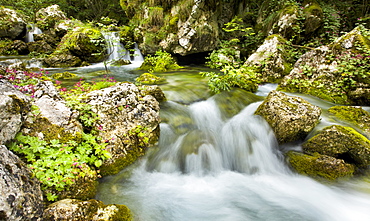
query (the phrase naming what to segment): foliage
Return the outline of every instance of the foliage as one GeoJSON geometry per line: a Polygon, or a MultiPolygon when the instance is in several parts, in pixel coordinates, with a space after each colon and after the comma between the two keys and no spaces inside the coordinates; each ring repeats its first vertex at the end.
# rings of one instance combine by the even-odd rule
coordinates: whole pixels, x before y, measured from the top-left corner
{"type": "Polygon", "coordinates": [[[42,69],[38,72],[20,71],[7,69],[5,75],[0,75],[0,79],[5,79],[15,86],[14,87],[21,91],[23,93],[32,97],[33,97],[36,90],[35,91],[35,86],[41,81],[49,80],[51,79],[45,75],[49,73],[43,69],[42,69]]]}
{"type": "Polygon", "coordinates": [[[154,56],[150,55],[147,56],[144,61],[140,68],[142,70],[146,70],[150,72],[165,72],[170,70],[174,70],[182,68],[182,67],[178,65],[174,58],[167,52],[160,50],[158,50],[155,54],[154,56]]]}
{"type": "MultiPolygon", "coordinates": [[[[60,191],[67,189],[79,178],[83,177],[92,172],[90,167],[97,168],[101,166],[103,161],[111,157],[108,151],[104,149],[107,144],[98,140],[98,138],[90,134],[86,134],[82,133],[82,142],[78,142],[71,140],[66,143],[60,143],[60,141],[55,139],[48,142],[37,137],[29,136],[18,134],[15,139],[16,141],[10,144],[10,150],[11,150],[21,155],[26,161],[29,167],[37,178],[41,183],[42,189],[46,189],[51,188],[60,191]]],[[[55,195],[48,195],[48,200],[52,201],[57,199],[55,195]]]]}
{"type": "Polygon", "coordinates": [[[239,87],[251,92],[255,92],[257,90],[259,81],[256,73],[254,68],[250,67],[243,66],[237,69],[230,66],[226,66],[220,73],[210,72],[202,72],[200,73],[202,76],[209,77],[208,84],[211,91],[215,93],[219,93],[223,91],[228,91],[232,89],[232,87],[239,87]]]}
{"type": "MultiPolygon", "coordinates": [[[[83,100],[85,98],[84,95],[91,91],[98,90],[112,86],[118,83],[112,77],[104,76],[104,78],[97,82],[93,82],[91,83],[87,82],[82,79],[73,86],[73,88],[69,89],[59,86],[60,92],[62,96],[66,101],[68,107],[79,112],[79,118],[80,122],[84,125],[85,129],[92,130],[94,133],[94,128],[95,122],[99,119],[96,113],[92,111],[91,105],[84,103],[83,100]]],[[[62,82],[56,82],[60,85],[62,82]]]]}

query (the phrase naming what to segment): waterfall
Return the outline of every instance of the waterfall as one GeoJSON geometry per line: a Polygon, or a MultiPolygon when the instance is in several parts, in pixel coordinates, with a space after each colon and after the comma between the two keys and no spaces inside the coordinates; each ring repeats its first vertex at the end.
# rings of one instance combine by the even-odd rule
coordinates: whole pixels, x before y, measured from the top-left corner
{"type": "Polygon", "coordinates": [[[119,60],[121,59],[130,61],[134,66],[140,66],[144,59],[139,49],[137,44],[135,43],[134,53],[131,57],[129,50],[125,49],[122,43],[120,43],[120,39],[118,33],[119,32],[106,32],[102,34],[105,38],[108,45],[107,52],[109,56],[108,61],[112,61],[119,60]]]}
{"type": "Polygon", "coordinates": [[[31,24],[31,29],[27,32],[25,41],[28,42],[34,42],[34,35],[37,34],[42,34],[42,33],[41,29],[40,29],[33,24],[31,24]]]}
{"type": "MultiPolygon", "coordinates": [[[[370,195],[354,189],[325,185],[310,178],[299,175],[291,171],[284,161],[273,132],[267,123],[259,116],[253,115],[260,102],[252,103],[233,116],[229,117],[224,116],[224,109],[236,109],[231,102],[225,106],[212,97],[206,100],[187,105],[183,105],[170,101],[161,107],[161,135],[157,147],[148,152],[146,157],[136,167],[115,176],[104,178],[100,185],[96,198],[106,203],[126,204],[133,212],[136,220],[157,221],[186,221],[191,220],[214,221],[263,221],[267,220],[284,221],[333,221],[360,221],[370,220],[370,195]]],[[[363,188],[362,183],[355,183],[363,188]]]]}

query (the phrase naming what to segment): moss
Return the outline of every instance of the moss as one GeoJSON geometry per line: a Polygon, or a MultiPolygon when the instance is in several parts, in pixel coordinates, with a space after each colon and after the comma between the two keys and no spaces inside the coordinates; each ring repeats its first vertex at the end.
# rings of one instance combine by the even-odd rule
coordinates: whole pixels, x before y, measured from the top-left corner
{"type": "Polygon", "coordinates": [[[172,55],[166,52],[160,50],[155,53],[155,56],[147,56],[144,61],[140,68],[141,70],[145,70],[151,72],[165,72],[170,70],[174,70],[182,68],[182,67],[178,65],[176,61],[172,56],[172,55]]]}
{"type": "Polygon", "coordinates": [[[302,5],[305,5],[303,6],[309,5],[309,6],[304,8],[303,12],[308,15],[312,15],[320,17],[324,16],[323,15],[323,11],[319,3],[315,0],[305,0],[302,5]]]}
{"type": "Polygon", "coordinates": [[[166,83],[166,79],[161,77],[156,76],[153,74],[147,73],[143,73],[140,77],[136,78],[136,82],[138,83],[145,84],[162,84],[166,83]]]}
{"type": "Polygon", "coordinates": [[[13,102],[11,107],[8,107],[8,111],[11,113],[17,114],[21,114],[26,113],[30,111],[31,105],[27,102],[24,100],[19,98],[15,95],[7,95],[13,99],[13,102]]]}
{"type": "Polygon", "coordinates": [[[335,180],[342,177],[349,177],[353,175],[354,171],[354,166],[350,164],[344,163],[344,161],[327,156],[321,155],[317,153],[314,153],[311,155],[301,153],[292,151],[289,151],[286,155],[289,163],[298,173],[309,176],[315,178],[323,178],[329,180],[335,180]]]}
{"type": "Polygon", "coordinates": [[[348,106],[334,106],[327,110],[338,118],[342,120],[347,121],[355,125],[368,132],[370,132],[370,114],[366,111],[360,107],[348,106]]]}
{"type": "Polygon", "coordinates": [[[366,168],[370,163],[370,141],[365,137],[352,128],[338,125],[334,125],[325,128],[318,134],[311,138],[305,143],[302,146],[305,151],[310,152],[318,152],[318,153],[338,158],[343,159],[347,162],[353,164],[359,168],[366,168]]]}
{"type": "Polygon", "coordinates": [[[77,142],[81,142],[82,138],[82,134],[78,133],[74,134],[72,134],[61,127],[51,123],[47,118],[40,117],[36,117],[32,123],[24,123],[23,127],[27,129],[28,129],[28,133],[26,135],[34,136],[36,137],[42,133],[43,139],[44,140],[48,142],[52,140],[56,139],[60,141],[60,143],[67,143],[67,142],[72,140],[77,142]]]}
{"type": "Polygon", "coordinates": [[[63,72],[61,73],[54,73],[52,76],[52,78],[57,79],[71,79],[77,77],[77,75],[69,72],[63,72]]]}
{"type": "Polygon", "coordinates": [[[114,204],[118,209],[118,210],[114,216],[113,214],[111,221],[120,220],[125,221],[129,221],[133,220],[133,218],[130,210],[127,206],[123,205],[114,204]]]}
{"type": "Polygon", "coordinates": [[[106,163],[102,165],[99,169],[100,169],[100,173],[102,176],[113,175],[118,173],[123,169],[128,166],[132,164],[140,157],[144,155],[144,150],[140,148],[133,148],[129,149],[124,157],[119,158],[114,161],[114,163],[106,164],[106,163]]]}
{"type": "Polygon", "coordinates": [[[0,55],[18,55],[17,49],[16,51],[13,47],[13,41],[9,40],[1,40],[0,43],[0,55]]]}

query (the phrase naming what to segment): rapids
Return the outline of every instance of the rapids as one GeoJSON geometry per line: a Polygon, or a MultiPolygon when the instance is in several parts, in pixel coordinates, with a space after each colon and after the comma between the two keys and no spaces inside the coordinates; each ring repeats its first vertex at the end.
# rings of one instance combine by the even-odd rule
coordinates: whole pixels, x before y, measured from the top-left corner
{"type": "MultiPolygon", "coordinates": [[[[325,184],[292,172],[285,162],[282,153],[287,148],[300,149],[299,145],[291,147],[279,147],[270,126],[260,117],[253,114],[261,101],[251,102],[241,108],[239,104],[246,100],[258,99],[257,95],[236,90],[228,94],[240,93],[235,102],[223,101],[215,96],[183,104],[171,100],[161,105],[161,134],[157,147],[151,148],[145,156],[135,164],[118,174],[101,180],[96,198],[107,204],[126,204],[132,211],[136,220],[145,221],[229,221],[256,221],[269,220],[294,221],[298,220],[317,221],[349,221],[370,220],[370,190],[369,183],[358,181],[348,181],[337,184],[325,184]],[[227,115],[225,109],[235,109],[239,112],[231,116],[227,115]]],[[[265,97],[269,90],[274,89],[274,85],[265,85],[256,94],[265,97]]],[[[164,86],[165,95],[173,95],[174,87],[164,86]]],[[[184,91],[184,85],[177,85],[184,91]]]]}

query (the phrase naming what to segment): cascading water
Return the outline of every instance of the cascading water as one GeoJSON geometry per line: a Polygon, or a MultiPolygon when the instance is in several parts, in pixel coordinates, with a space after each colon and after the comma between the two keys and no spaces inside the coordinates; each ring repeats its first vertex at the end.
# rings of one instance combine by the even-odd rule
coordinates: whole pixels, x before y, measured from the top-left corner
{"type": "Polygon", "coordinates": [[[113,60],[123,59],[126,60],[130,60],[129,52],[126,50],[120,41],[120,40],[119,36],[117,32],[107,32],[102,34],[104,35],[104,36],[108,45],[107,52],[107,53],[109,56],[108,60],[112,61],[113,60]]]}
{"type": "MultiPolygon", "coordinates": [[[[253,114],[260,103],[256,102],[248,105],[237,114],[231,117],[225,116],[225,109],[235,109],[232,102],[222,104],[214,96],[204,101],[196,102],[190,105],[182,105],[171,101],[162,105],[161,116],[163,120],[160,139],[157,147],[148,152],[147,156],[131,170],[127,170],[115,176],[105,178],[101,183],[96,198],[106,203],[126,204],[135,215],[135,220],[146,221],[156,220],[161,221],[246,221],[278,220],[285,221],[349,221],[370,220],[370,195],[339,187],[325,185],[306,177],[293,173],[284,162],[274,135],[268,124],[260,117],[253,114]]],[[[249,94],[241,96],[243,100],[249,99],[249,94]]]]}
{"type": "Polygon", "coordinates": [[[27,32],[25,41],[28,42],[34,42],[34,35],[37,34],[42,34],[42,33],[41,29],[40,29],[34,25],[32,23],[31,28],[31,29],[27,32]]]}

